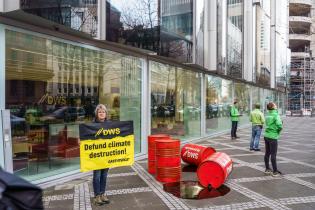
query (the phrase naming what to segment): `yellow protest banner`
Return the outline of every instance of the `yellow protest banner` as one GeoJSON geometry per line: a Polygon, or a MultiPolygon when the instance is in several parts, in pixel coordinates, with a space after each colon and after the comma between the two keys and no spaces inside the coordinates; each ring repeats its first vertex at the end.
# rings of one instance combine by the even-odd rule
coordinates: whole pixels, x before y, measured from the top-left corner
{"type": "Polygon", "coordinates": [[[132,122],[128,121],[126,122],[116,122],[96,123],[84,124],[80,125],[80,168],[82,172],[101,169],[106,168],[110,168],[122,166],[131,166],[134,162],[134,139],[132,122]]]}

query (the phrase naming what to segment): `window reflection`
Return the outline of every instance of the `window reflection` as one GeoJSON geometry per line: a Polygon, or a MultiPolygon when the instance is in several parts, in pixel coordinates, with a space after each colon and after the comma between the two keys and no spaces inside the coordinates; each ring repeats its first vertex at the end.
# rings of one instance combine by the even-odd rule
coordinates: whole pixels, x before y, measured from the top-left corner
{"type": "Polygon", "coordinates": [[[108,107],[108,120],[133,120],[136,140],[135,145],[135,153],[140,152],[141,83],[141,71],[142,61],[137,58],[103,50],[95,50],[57,41],[7,30],[6,37],[6,108],[11,110],[11,116],[13,147],[13,165],[16,172],[31,179],[45,176],[45,173],[57,173],[57,170],[69,171],[79,167],[79,149],[78,140],[79,136],[78,123],[91,122],[94,118],[94,111],[97,104],[102,103],[108,107]]]}
{"type": "Polygon", "coordinates": [[[211,133],[230,128],[230,109],[232,102],[232,81],[225,80],[214,76],[207,75],[206,90],[206,133],[211,133]]]}
{"type": "Polygon", "coordinates": [[[201,65],[199,66],[204,66],[204,17],[205,12],[204,9],[204,0],[200,0],[196,5],[196,24],[195,28],[196,28],[195,47],[195,63],[201,65]]]}
{"type": "Polygon", "coordinates": [[[227,11],[226,0],[220,0],[218,1],[217,2],[217,69],[218,73],[222,74],[226,74],[226,32],[227,28],[226,27],[227,11]]]}
{"type": "Polygon", "coordinates": [[[239,83],[235,83],[234,96],[234,97],[238,102],[237,106],[238,106],[239,113],[243,115],[240,118],[240,124],[245,124],[249,122],[249,116],[251,108],[250,107],[250,86],[245,84],[239,83]]]}
{"type": "Polygon", "coordinates": [[[160,133],[169,134],[175,136],[183,136],[187,138],[196,136],[200,136],[200,117],[201,111],[200,106],[201,88],[201,79],[198,73],[187,71],[183,69],[153,62],[150,62],[151,76],[151,133],[154,134],[160,133]]]}
{"type": "Polygon", "coordinates": [[[238,78],[242,78],[242,70],[243,48],[243,0],[227,0],[227,16],[228,14],[227,23],[227,74],[238,78]]]}
{"type": "Polygon", "coordinates": [[[70,27],[76,30],[84,32],[89,34],[93,37],[96,37],[97,33],[97,0],[43,0],[21,0],[20,3],[21,9],[26,12],[33,14],[65,26],[70,27]]]}
{"type": "Polygon", "coordinates": [[[270,18],[269,11],[266,11],[266,9],[270,9],[270,7],[262,8],[257,6],[256,11],[256,75],[255,80],[256,78],[256,83],[264,85],[270,85],[270,80],[271,62],[270,39],[270,18]]]}
{"type": "Polygon", "coordinates": [[[166,1],[168,0],[131,0],[106,0],[106,38],[107,40],[153,51],[160,55],[175,58],[182,62],[192,62],[192,33],[193,29],[192,24],[192,0],[166,1]]]}

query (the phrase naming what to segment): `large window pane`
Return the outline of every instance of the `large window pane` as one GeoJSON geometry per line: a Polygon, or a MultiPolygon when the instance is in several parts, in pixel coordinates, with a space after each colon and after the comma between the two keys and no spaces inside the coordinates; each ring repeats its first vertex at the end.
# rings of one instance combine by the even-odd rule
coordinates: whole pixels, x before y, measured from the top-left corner
{"type": "Polygon", "coordinates": [[[227,37],[226,33],[227,27],[226,21],[227,23],[227,7],[226,0],[218,0],[217,3],[217,71],[222,74],[226,74],[226,47],[227,37]]]}
{"type": "Polygon", "coordinates": [[[271,34],[270,33],[270,16],[266,10],[260,7],[257,7],[256,12],[256,72],[255,76],[256,75],[255,79],[258,84],[266,85],[270,85],[271,60],[270,41],[271,34]]]}
{"type": "Polygon", "coordinates": [[[151,80],[151,134],[163,133],[185,138],[184,139],[200,136],[200,118],[201,84],[201,78],[199,77],[199,73],[189,71],[176,67],[154,62],[150,62],[151,80]]]}
{"type": "Polygon", "coordinates": [[[36,179],[79,168],[78,124],[92,121],[94,117],[94,109],[98,103],[103,103],[108,107],[108,120],[133,120],[136,139],[135,146],[136,153],[140,153],[141,81],[141,71],[142,61],[137,58],[105,50],[98,50],[27,34],[6,30],[6,108],[11,110],[12,135],[13,143],[13,164],[15,172],[30,179],[36,179]]]}
{"type": "Polygon", "coordinates": [[[259,87],[251,86],[250,85],[250,89],[252,92],[251,91],[252,99],[252,105],[251,109],[254,109],[255,105],[256,104],[260,104],[262,109],[263,103],[262,105],[260,98],[261,100],[260,95],[260,89],[259,87]]]}
{"type": "Polygon", "coordinates": [[[230,128],[230,109],[232,102],[232,81],[222,79],[218,77],[207,75],[206,90],[206,133],[211,133],[228,129],[230,128]]]}
{"type": "Polygon", "coordinates": [[[26,12],[33,14],[57,23],[71,28],[80,31],[87,33],[93,37],[97,37],[97,0],[43,0],[24,0],[20,1],[21,9],[26,12]]]}
{"type": "Polygon", "coordinates": [[[227,74],[238,78],[242,78],[242,68],[243,62],[242,64],[243,54],[243,0],[228,0],[227,3],[227,74]]]}
{"type": "Polygon", "coordinates": [[[285,98],[285,94],[280,92],[279,91],[278,98],[278,104],[279,102],[278,107],[279,114],[280,114],[284,115],[285,113],[285,109],[286,111],[285,106],[285,102],[286,102],[285,98]]]}
{"type": "Polygon", "coordinates": [[[195,44],[194,48],[195,54],[195,63],[201,65],[199,66],[204,66],[204,17],[205,12],[204,3],[205,3],[204,0],[199,0],[198,3],[196,1],[196,15],[195,13],[196,21],[196,27],[195,25],[196,31],[195,44]]]}
{"type": "Polygon", "coordinates": [[[242,115],[240,118],[240,122],[239,120],[240,125],[249,123],[249,116],[251,108],[250,107],[250,86],[242,83],[235,83],[235,91],[234,96],[237,101],[238,101],[238,109],[240,113],[242,115]]]}
{"type": "Polygon", "coordinates": [[[175,58],[182,62],[192,62],[193,38],[193,17],[192,13],[193,9],[193,0],[179,0],[175,1],[163,0],[106,0],[106,38],[107,40],[153,51],[160,55],[175,58]]]}

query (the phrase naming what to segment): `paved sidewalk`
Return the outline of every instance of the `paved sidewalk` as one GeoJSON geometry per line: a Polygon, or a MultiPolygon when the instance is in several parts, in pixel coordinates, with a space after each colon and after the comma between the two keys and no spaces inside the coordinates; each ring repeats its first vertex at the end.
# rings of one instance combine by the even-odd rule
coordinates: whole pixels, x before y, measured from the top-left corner
{"type": "MultiPolygon", "coordinates": [[[[222,135],[197,143],[204,145],[208,145],[228,154],[234,160],[234,169],[225,185],[230,191],[224,196],[199,200],[181,199],[163,191],[162,185],[153,178],[146,170],[147,160],[138,161],[131,167],[126,167],[111,169],[108,180],[107,193],[111,203],[100,207],[92,205],[93,192],[91,184],[91,176],[75,180],[46,189],[44,193],[44,199],[45,209],[66,210],[66,209],[87,210],[110,209],[114,210],[133,209],[141,210],[156,209],[193,209],[197,210],[224,209],[278,209],[315,210],[315,117],[285,117],[284,122],[284,130],[280,139],[277,159],[279,170],[284,173],[283,177],[274,177],[263,174],[265,168],[263,163],[264,147],[262,139],[260,145],[262,152],[255,152],[249,151],[249,142],[251,129],[243,129],[238,132],[240,139],[231,141],[229,135],[222,135]]],[[[197,180],[196,174],[192,172],[184,172],[181,180],[197,180]]]]}

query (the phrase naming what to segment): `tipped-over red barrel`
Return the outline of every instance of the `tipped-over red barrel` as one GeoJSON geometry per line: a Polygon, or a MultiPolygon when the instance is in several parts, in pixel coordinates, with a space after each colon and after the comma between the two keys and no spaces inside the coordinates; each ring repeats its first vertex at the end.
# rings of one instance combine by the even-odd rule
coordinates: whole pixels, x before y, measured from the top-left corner
{"type": "Polygon", "coordinates": [[[163,140],[157,140],[155,141],[156,151],[156,179],[161,182],[176,182],[180,181],[181,171],[180,149],[180,141],[178,140],[171,139],[167,140],[161,139],[163,140]]]}
{"type": "Polygon", "coordinates": [[[155,150],[155,141],[157,140],[166,139],[170,139],[170,136],[165,134],[157,134],[153,135],[149,135],[148,138],[148,172],[151,174],[155,174],[156,167],[155,150]]]}
{"type": "Polygon", "coordinates": [[[200,184],[204,187],[218,188],[224,183],[228,176],[231,172],[233,167],[233,164],[231,159],[227,154],[220,152],[216,152],[209,157],[204,160],[199,166],[197,170],[197,174],[200,184]]]}
{"type": "Polygon", "coordinates": [[[181,157],[184,162],[198,166],[200,163],[211,155],[215,153],[217,151],[213,148],[195,144],[188,144],[184,145],[181,151],[181,157]]]}

